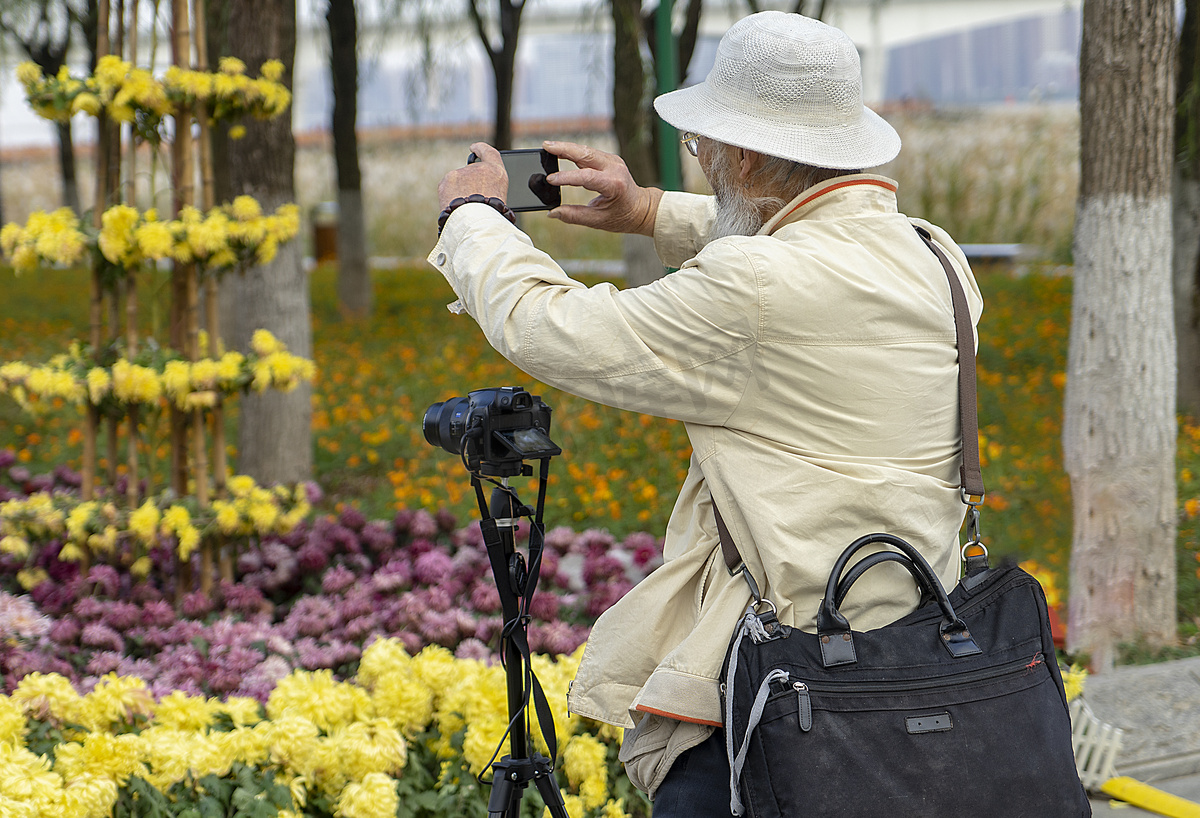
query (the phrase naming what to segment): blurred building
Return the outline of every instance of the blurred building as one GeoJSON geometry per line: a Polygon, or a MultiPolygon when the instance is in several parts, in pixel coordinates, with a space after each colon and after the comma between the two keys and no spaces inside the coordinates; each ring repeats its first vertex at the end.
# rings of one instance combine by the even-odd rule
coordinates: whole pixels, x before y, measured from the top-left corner
{"type": "MultiPolygon", "coordinates": [[[[1015,101],[1074,100],[1078,94],[1077,64],[1082,0],[827,0],[827,21],[845,30],[861,49],[867,100],[874,105],[983,105],[1015,101]]],[[[359,0],[363,8],[359,125],[364,128],[486,125],[492,121],[493,89],[490,65],[472,29],[460,16],[459,4],[429,4],[446,19],[421,27],[431,32],[427,44],[417,40],[415,19],[371,21],[372,12],[383,0],[359,0]]],[[[587,119],[602,121],[611,116],[611,34],[607,5],[586,0],[530,0],[523,14],[514,103],[515,122],[587,119]]],[[[295,71],[294,122],[297,132],[326,131],[332,105],[328,65],[328,37],[318,3],[302,3],[295,71]]],[[[19,54],[11,45],[0,52],[0,146],[54,143],[52,126],[31,113],[13,73],[19,54]]],[[[717,41],[732,21],[748,12],[743,0],[707,0],[700,38],[684,84],[702,79],[712,65],[717,41]]],[[[87,142],[94,130],[90,120],[78,118],[77,142],[87,142]]]]}
{"type": "MultiPolygon", "coordinates": [[[[1082,0],[828,0],[827,21],[845,30],[860,48],[868,100],[875,106],[906,104],[941,106],[1077,99],[1082,0]]],[[[438,33],[429,59],[414,44],[398,42],[363,62],[359,122],[365,127],[490,123],[493,94],[490,67],[473,32],[446,27],[438,33]]],[[[555,120],[611,116],[611,37],[606,10],[567,9],[552,6],[552,0],[532,0],[523,17],[514,102],[515,121],[555,120]]],[[[297,130],[324,129],[332,101],[320,30],[316,29],[297,55],[297,130]]],[[[715,3],[705,10],[703,31],[684,84],[702,79],[711,67],[718,39],[735,17],[745,13],[744,4],[715,3]]]]}

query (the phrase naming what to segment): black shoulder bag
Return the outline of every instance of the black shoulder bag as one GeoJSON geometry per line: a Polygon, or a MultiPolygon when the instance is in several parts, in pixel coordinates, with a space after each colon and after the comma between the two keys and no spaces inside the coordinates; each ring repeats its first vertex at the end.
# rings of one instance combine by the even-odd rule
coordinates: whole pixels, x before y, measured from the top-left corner
{"type": "Polygon", "coordinates": [[[962,496],[969,509],[966,574],[949,595],[922,555],[903,539],[884,533],[867,535],[846,547],[832,569],[817,616],[816,635],[780,624],[769,601],[762,600],[718,512],[718,527],[727,566],[746,575],[757,601],[733,635],[723,671],[724,728],[731,771],[731,812],[756,818],[844,816],[848,818],[1074,818],[1092,814],[1075,766],[1067,702],[1054,651],[1045,598],[1038,581],[1014,565],[990,568],[978,531],[978,510],[984,494],[978,448],[973,334],[961,283],[944,254],[919,227],[918,231],[944,267],[951,287],[958,337],[963,447],[962,496]],[[922,593],[922,604],[911,614],[883,628],[857,632],[838,609],[853,583],[868,569],[891,560],[907,567],[922,593]],[[858,552],[870,545],[875,552],[851,564],[858,552]]]}

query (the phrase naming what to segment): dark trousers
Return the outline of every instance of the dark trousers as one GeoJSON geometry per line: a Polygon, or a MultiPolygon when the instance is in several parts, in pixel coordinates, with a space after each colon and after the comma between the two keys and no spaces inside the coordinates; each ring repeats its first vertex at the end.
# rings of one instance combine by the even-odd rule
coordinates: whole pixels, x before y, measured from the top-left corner
{"type": "Polygon", "coordinates": [[[730,768],[726,751],[724,730],[718,728],[707,740],[681,754],[675,761],[655,794],[652,812],[653,818],[731,818],[730,805],[730,768]]]}

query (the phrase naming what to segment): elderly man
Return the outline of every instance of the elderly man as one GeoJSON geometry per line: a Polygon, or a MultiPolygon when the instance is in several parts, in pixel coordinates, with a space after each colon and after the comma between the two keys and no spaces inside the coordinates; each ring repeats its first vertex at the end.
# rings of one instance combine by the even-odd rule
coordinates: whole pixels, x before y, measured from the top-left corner
{"type": "MultiPolygon", "coordinates": [[[[449,212],[430,261],[443,273],[492,344],[519,368],[548,384],[611,406],[683,420],[693,446],[692,460],[666,532],[663,565],[599,619],[568,698],[572,712],[628,728],[621,756],[632,781],[655,799],[655,817],[727,815],[729,770],[722,743],[719,674],[733,627],[751,600],[750,584],[726,571],[719,544],[715,504],[751,576],[788,625],[812,630],[825,579],[837,554],[862,533],[889,531],[917,545],[948,586],[958,578],[957,532],[965,513],[958,487],[960,448],[954,320],[946,273],[912,226],[920,223],[953,260],[976,323],[983,303],[965,258],[943,230],[897,212],[895,182],[860,171],[891,161],[901,146],[895,130],[861,103],[861,70],[855,47],[841,31],[799,15],[764,11],[739,21],[722,38],[712,71],[703,83],[658,97],[656,111],[679,130],[716,194],[710,197],[638,187],[618,157],[580,145],[548,141],[544,148],[578,166],[549,176],[554,185],[580,185],[599,194],[588,205],[562,205],[549,215],[566,223],[653,236],[662,262],[679,270],[647,286],[622,290],[578,284],[504,217],[502,202],[461,202],[469,193],[503,200],[508,184],[497,151],[482,143],[471,146],[483,161],[448,173],[438,191],[449,212]]],[[[858,629],[881,626],[913,610],[918,594],[904,570],[893,565],[870,571],[841,608],[858,629]]]]}

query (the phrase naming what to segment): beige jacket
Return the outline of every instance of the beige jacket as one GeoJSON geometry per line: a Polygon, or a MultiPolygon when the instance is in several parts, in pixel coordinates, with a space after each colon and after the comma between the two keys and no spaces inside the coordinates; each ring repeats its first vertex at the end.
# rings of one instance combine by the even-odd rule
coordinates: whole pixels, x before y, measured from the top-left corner
{"type": "MultiPolygon", "coordinates": [[[[949,587],[959,573],[957,535],[965,510],[958,491],[959,439],[956,344],[950,295],[943,268],[896,206],[894,181],[864,173],[815,186],[791,202],[756,235],[705,242],[714,211],[710,197],[667,192],[658,211],[654,240],[661,260],[680,270],[644,287],[621,290],[606,284],[588,288],[572,279],[491,207],[472,204],[456,209],[428,260],[442,272],[492,344],[514,364],[543,382],[607,405],[683,420],[695,452],[666,532],[665,563],[597,621],[568,700],[572,712],[627,728],[649,713],[699,725],[721,724],[718,676],[732,629],[751,599],[746,582],[727,573],[721,557],[710,497],[715,500],[748,567],[786,624],[811,630],[831,564],[846,545],[863,534],[886,530],[916,545],[949,587]]],[[[856,585],[841,610],[858,631],[880,626],[910,612],[918,599],[910,577],[896,564],[873,568],[856,585]]],[[[957,267],[975,323],[983,301],[963,254],[944,232],[921,221],[957,267]]]]}

